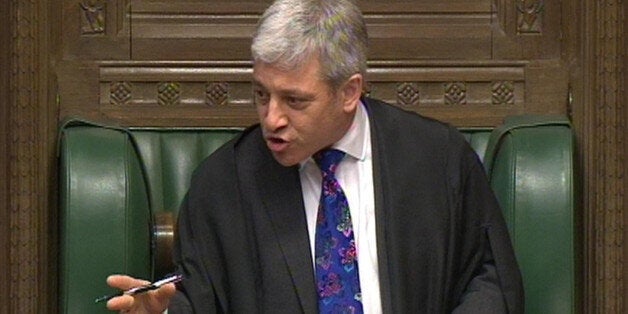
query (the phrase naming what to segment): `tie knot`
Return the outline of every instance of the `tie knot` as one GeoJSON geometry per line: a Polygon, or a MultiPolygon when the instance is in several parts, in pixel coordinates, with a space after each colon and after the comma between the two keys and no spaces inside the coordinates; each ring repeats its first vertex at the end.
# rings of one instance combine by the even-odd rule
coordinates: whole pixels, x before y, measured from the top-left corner
{"type": "Polygon", "coordinates": [[[325,149],[314,154],[313,158],[321,170],[325,174],[329,174],[334,175],[336,169],[338,165],[345,155],[345,153],[339,150],[333,149],[325,149]]]}

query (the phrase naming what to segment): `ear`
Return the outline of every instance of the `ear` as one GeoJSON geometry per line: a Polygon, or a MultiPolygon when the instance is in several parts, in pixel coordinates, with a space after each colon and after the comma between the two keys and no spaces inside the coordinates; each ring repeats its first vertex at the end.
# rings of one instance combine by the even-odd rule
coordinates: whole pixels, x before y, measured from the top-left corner
{"type": "Polygon", "coordinates": [[[351,113],[355,111],[359,102],[363,87],[363,78],[361,74],[353,74],[344,84],[341,88],[341,95],[343,104],[344,112],[351,113]]]}

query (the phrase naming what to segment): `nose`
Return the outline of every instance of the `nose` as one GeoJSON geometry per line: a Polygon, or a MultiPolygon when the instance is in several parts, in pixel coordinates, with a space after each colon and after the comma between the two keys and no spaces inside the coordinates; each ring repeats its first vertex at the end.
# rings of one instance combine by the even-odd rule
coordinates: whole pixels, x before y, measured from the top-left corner
{"type": "Polygon", "coordinates": [[[263,118],[263,122],[268,131],[274,132],[279,130],[286,126],[288,122],[288,120],[283,107],[281,103],[272,97],[267,105],[265,114],[263,118]]]}

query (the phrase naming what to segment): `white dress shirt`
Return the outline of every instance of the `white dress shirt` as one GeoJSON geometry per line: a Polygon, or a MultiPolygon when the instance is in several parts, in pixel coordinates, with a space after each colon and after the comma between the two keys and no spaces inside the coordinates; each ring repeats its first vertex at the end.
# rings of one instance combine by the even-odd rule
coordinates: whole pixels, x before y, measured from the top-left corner
{"type": "MultiPolygon", "coordinates": [[[[351,127],[341,140],[331,146],[346,153],[336,171],[336,176],[348,200],[355,238],[364,313],[371,314],[377,314],[382,312],[379,282],[375,222],[371,143],[369,122],[366,110],[361,102],[358,107],[351,127]]],[[[308,227],[313,267],[315,268],[315,242],[316,220],[320,198],[322,181],[321,171],[311,157],[301,163],[300,172],[300,177],[308,227]]]]}

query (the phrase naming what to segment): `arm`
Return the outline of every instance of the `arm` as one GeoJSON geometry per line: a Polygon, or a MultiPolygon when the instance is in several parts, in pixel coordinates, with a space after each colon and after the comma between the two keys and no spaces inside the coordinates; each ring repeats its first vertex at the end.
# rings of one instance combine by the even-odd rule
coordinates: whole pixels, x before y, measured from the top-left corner
{"type": "Polygon", "coordinates": [[[198,248],[199,240],[194,239],[204,232],[197,230],[200,222],[190,218],[189,203],[187,195],[181,207],[178,220],[173,253],[173,257],[174,261],[177,266],[177,272],[183,275],[184,279],[179,285],[178,290],[169,306],[169,314],[184,313],[192,313],[200,310],[204,313],[218,313],[219,304],[208,276],[206,273],[204,262],[211,262],[207,260],[203,261],[197,252],[200,250],[207,251],[207,248],[198,248]]]}
{"type": "Polygon", "coordinates": [[[470,160],[469,170],[461,188],[462,196],[461,204],[463,213],[473,213],[480,216],[482,232],[478,234],[480,238],[476,249],[476,254],[480,254],[479,262],[469,266],[473,275],[466,285],[454,313],[523,313],[524,304],[522,280],[508,231],[500,208],[490,187],[479,161],[473,156],[470,160]]]}
{"type": "Polygon", "coordinates": [[[460,303],[453,312],[454,314],[463,313],[508,313],[506,306],[506,302],[503,295],[498,276],[497,271],[490,247],[484,250],[484,254],[481,265],[476,276],[471,279],[466,288],[461,298],[460,303]]]}

